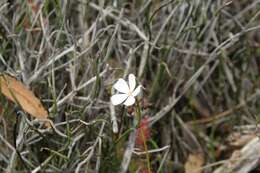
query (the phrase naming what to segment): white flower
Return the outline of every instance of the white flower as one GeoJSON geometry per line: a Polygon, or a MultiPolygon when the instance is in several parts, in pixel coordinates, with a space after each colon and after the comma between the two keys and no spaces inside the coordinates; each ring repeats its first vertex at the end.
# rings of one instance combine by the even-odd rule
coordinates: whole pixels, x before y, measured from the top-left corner
{"type": "Polygon", "coordinates": [[[121,93],[116,94],[111,97],[111,101],[113,105],[118,105],[122,103],[126,106],[130,106],[134,104],[135,102],[135,98],[141,91],[141,85],[140,85],[136,87],[136,78],[133,74],[129,74],[128,79],[128,85],[127,83],[124,79],[120,78],[113,86],[116,90],[120,92],[121,93]]]}

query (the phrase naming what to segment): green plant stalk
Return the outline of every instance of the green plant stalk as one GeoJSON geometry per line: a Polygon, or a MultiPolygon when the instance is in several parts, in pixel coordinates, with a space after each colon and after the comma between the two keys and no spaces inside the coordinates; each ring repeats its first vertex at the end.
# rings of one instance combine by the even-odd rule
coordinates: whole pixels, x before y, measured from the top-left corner
{"type": "Polygon", "coordinates": [[[155,100],[156,97],[157,99],[159,92],[160,94],[160,85],[163,81],[165,72],[165,66],[163,62],[160,62],[159,66],[158,64],[158,67],[155,78],[154,82],[152,84],[151,93],[150,91],[149,99],[153,101],[155,100]]]}
{"type": "Polygon", "coordinates": [[[137,99],[136,104],[136,108],[135,112],[137,116],[137,124],[136,128],[138,128],[140,126],[141,118],[141,110],[140,105],[137,99]]]}
{"type": "Polygon", "coordinates": [[[131,128],[127,130],[120,136],[119,137],[115,142],[116,144],[121,141],[121,139],[128,135],[128,134],[134,130],[134,128],[131,128]]]}
{"type": "Polygon", "coordinates": [[[150,156],[148,152],[148,149],[146,141],[142,128],[140,127],[141,117],[141,110],[139,102],[137,100],[136,105],[136,113],[138,122],[137,125],[136,129],[137,128],[139,127],[141,130],[141,134],[144,146],[147,164],[148,172],[151,173],[151,169],[150,156]]]}
{"type": "Polygon", "coordinates": [[[60,153],[60,151],[55,151],[51,149],[44,147],[46,148],[42,148],[42,150],[46,150],[50,152],[54,155],[56,155],[66,160],[67,161],[70,159],[66,156],[60,153]]]}
{"type": "Polygon", "coordinates": [[[144,147],[145,151],[146,155],[145,153],[146,157],[147,163],[148,172],[151,173],[151,169],[150,156],[148,150],[147,143],[142,129],[141,128],[141,133],[144,147]]]}

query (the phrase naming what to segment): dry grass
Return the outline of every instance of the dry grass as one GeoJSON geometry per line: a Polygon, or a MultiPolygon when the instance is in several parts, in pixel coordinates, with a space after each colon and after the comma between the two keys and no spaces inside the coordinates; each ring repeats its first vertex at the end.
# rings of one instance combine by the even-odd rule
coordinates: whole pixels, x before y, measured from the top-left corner
{"type": "Polygon", "coordinates": [[[234,149],[228,141],[228,136],[238,131],[240,126],[258,124],[259,119],[260,55],[260,0],[225,1],[221,0],[198,0],[144,1],[118,0],[108,1],[40,0],[14,1],[2,0],[0,4],[0,69],[2,73],[9,73],[19,79],[38,96],[49,111],[50,117],[56,128],[47,130],[40,127],[38,121],[31,119],[15,105],[9,102],[1,95],[1,103],[0,148],[0,172],[120,172],[136,172],[147,165],[145,155],[142,151],[134,150],[135,130],[131,130],[133,117],[127,115],[129,111],[122,106],[112,107],[110,100],[112,84],[120,77],[133,72],[144,86],[143,100],[147,106],[142,108],[142,115],[149,115],[152,137],[147,143],[153,172],[163,173],[184,172],[184,165],[190,153],[203,153],[205,172],[210,173],[216,168],[216,163],[228,158],[234,149]],[[113,132],[118,126],[118,133],[113,132]]]}

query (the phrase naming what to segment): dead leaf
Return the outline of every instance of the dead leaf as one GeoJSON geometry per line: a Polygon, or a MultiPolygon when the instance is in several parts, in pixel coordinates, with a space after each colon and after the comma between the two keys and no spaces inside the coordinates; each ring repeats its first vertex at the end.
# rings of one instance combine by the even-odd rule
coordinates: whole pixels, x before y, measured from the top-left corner
{"type": "MultiPolygon", "coordinates": [[[[3,95],[13,102],[16,103],[21,106],[24,111],[28,113],[32,116],[39,119],[47,119],[48,117],[48,113],[45,109],[40,101],[33,93],[33,92],[26,88],[24,84],[21,82],[10,76],[5,74],[1,74],[0,77],[0,88],[3,95]]],[[[45,125],[50,127],[49,123],[45,125]]]]}
{"type": "Polygon", "coordinates": [[[235,133],[230,133],[232,134],[228,136],[227,141],[230,146],[235,147],[242,147],[248,143],[250,141],[257,136],[255,132],[253,132],[245,134],[238,132],[233,132],[235,133]]]}
{"type": "Polygon", "coordinates": [[[189,155],[187,160],[185,164],[185,173],[202,173],[202,167],[204,163],[204,159],[203,154],[199,153],[195,154],[191,154],[189,155]]]}

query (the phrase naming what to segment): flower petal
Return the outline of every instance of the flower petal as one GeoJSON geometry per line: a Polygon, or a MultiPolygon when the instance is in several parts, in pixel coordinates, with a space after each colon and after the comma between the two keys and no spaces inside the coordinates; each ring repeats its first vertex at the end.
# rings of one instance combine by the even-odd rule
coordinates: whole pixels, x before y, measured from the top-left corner
{"type": "Polygon", "coordinates": [[[134,97],[138,95],[141,91],[141,85],[140,85],[132,92],[132,96],[134,96],[134,97]]]}
{"type": "Polygon", "coordinates": [[[136,78],[133,74],[129,74],[128,79],[129,84],[129,88],[131,92],[135,89],[136,85],[136,78]]]}
{"type": "Polygon", "coordinates": [[[113,105],[117,105],[120,104],[126,100],[128,96],[127,94],[116,94],[111,97],[111,101],[113,105]]]}
{"type": "Polygon", "coordinates": [[[113,87],[117,90],[122,93],[126,93],[125,94],[129,93],[130,89],[129,91],[129,87],[127,83],[124,79],[120,78],[114,85],[113,87]]]}
{"type": "Polygon", "coordinates": [[[130,106],[134,104],[135,102],[135,98],[133,96],[129,96],[124,103],[125,106],[130,106]]]}

